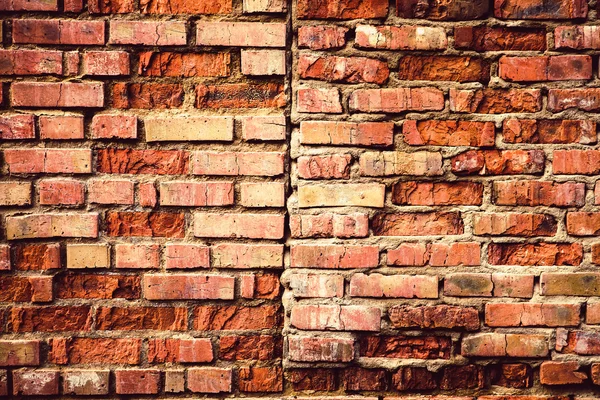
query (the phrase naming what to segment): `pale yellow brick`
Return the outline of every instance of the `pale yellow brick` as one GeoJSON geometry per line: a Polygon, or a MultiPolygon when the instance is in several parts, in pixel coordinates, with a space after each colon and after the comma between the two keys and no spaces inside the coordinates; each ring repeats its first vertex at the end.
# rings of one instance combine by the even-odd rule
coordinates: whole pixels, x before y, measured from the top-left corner
{"type": "Polygon", "coordinates": [[[350,206],[358,206],[380,208],[384,206],[385,190],[385,185],[381,184],[329,184],[327,185],[306,185],[298,187],[298,202],[300,208],[321,207],[350,206]]]}
{"type": "Polygon", "coordinates": [[[30,182],[0,182],[0,206],[10,206],[31,205],[31,196],[32,190],[30,182]]]}
{"type": "Polygon", "coordinates": [[[257,75],[261,76],[272,75],[285,75],[286,68],[285,55],[285,50],[241,50],[241,70],[244,75],[257,75]]]}
{"type": "Polygon", "coordinates": [[[67,269],[100,268],[110,268],[110,250],[108,245],[104,244],[69,244],[67,247],[67,269]]]}
{"type": "Polygon", "coordinates": [[[286,11],[286,0],[243,0],[243,9],[244,13],[280,13],[286,11]]]}
{"type": "Polygon", "coordinates": [[[170,116],[168,117],[149,117],[144,120],[147,142],[158,141],[233,141],[234,121],[233,117],[202,117],[180,116],[170,116]]]}
{"type": "Polygon", "coordinates": [[[242,183],[240,187],[241,189],[241,204],[246,207],[282,207],[285,203],[285,187],[283,183],[275,182],[261,182],[259,183],[242,183]]]}

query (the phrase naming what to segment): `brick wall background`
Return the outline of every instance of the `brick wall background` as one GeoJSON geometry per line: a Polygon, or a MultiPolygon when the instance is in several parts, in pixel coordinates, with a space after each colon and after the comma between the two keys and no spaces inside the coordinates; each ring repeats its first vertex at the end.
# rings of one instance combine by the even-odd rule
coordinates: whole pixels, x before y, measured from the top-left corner
{"type": "Polygon", "coordinates": [[[600,210],[600,186],[595,187],[600,165],[596,122],[600,108],[598,69],[600,34],[596,1],[571,0],[0,0],[2,48],[0,54],[1,239],[0,250],[0,396],[131,398],[286,398],[384,400],[592,400],[600,383],[600,210]]]}

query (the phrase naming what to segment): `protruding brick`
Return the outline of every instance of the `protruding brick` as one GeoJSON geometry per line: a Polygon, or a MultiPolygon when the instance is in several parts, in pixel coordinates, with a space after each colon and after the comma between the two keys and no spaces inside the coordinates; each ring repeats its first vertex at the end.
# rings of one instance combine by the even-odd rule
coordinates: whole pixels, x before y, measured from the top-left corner
{"type": "Polygon", "coordinates": [[[523,236],[527,237],[540,236],[552,236],[556,234],[557,230],[557,222],[552,215],[544,214],[497,213],[479,213],[473,215],[473,234],[478,235],[503,236],[523,236]]]}
{"type": "Polygon", "coordinates": [[[62,372],[62,393],[69,395],[109,395],[109,380],[110,370],[66,370],[62,372]]]}
{"type": "Polygon", "coordinates": [[[507,143],[559,144],[568,144],[572,143],[591,144],[597,142],[596,126],[595,122],[583,120],[524,120],[510,119],[503,122],[503,141],[507,143]]]}
{"type": "Polygon", "coordinates": [[[13,395],[37,396],[58,395],[59,393],[59,380],[60,372],[56,370],[26,370],[22,369],[13,372],[13,395]]]}
{"type": "Polygon", "coordinates": [[[354,358],[354,340],[345,338],[331,338],[288,336],[289,356],[290,360],[304,362],[351,362],[354,358]]]}
{"type": "Polygon", "coordinates": [[[539,174],[543,173],[545,165],[545,153],[541,150],[516,150],[498,150],[468,151],[452,157],[451,162],[452,172],[458,175],[501,175],[524,174],[539,174]]]}
{"type": "Polygon", "coordinates": [[[22,206],[31,205],[32,190],[32,186],[30,182],[18,181],[6,181],[0,183],[0,206],[22,206]]]}
{"type": "Polygon", "coordinates": [[[567,182],[562,183],[547,181],[499,181],[494,183],[493,190],[493,198],[495,204],[508,206],[512,205],[531,206],[575,207],[582,207],[585,203],[585,183],[567,182]]]}
{"type": "Polygon", "coordinates": [[[110,246],[103,244],[68,244],[66,253],[67,255],[67,260],[66,264],[67,268],[72,269],[99,268],[110,268],[110,246]]]}

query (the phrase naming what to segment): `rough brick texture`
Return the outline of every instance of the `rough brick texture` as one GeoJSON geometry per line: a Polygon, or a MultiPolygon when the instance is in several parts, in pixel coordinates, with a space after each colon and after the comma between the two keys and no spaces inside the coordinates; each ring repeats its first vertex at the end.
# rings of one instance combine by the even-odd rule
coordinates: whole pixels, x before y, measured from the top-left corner
{"type": "Polygon", "coordinates": [[[166,399],[201,398],[339,400],[592,400],[600,385],[600,274],[595,268],[600,265],[600,149],[598,145],[600,19],[596,0],[0,0],[0,256],[0,398],[121,398],[166,399]]]}

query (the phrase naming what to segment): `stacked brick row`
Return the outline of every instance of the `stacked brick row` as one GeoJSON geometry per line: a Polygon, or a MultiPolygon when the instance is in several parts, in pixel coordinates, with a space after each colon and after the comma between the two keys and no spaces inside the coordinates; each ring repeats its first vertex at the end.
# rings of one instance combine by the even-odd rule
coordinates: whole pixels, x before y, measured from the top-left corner
{"type": "Polygon", "coordinates": [[[279,280],[284,261],[286,173],[286,56],[287,18],[285,2],[253,0],[186,1],[72,0],[0,1],[3,18],[0,75],[3,90],[0,118],[2,177],[0,187],[3,243],[0,248],[0,292],[2,331],[0,346],[0,396],[147,395],[164,396],[271,392],[283,389],[280,285],[279,280]]]}
{"type": "Polygon", "coordinates": [[[292,136],[291,141],[290,259],[284,275],[285,297],[286,372],[293,392],[358,393],[367,396],[396,396],[400,393],[423,395],[409,398],[496,399],[542,399],[591,398],[600,383],[600,317],[600,242],[596,241],[600,226],[600,185],[595,184],[600,165],[596,122],[600,104],[597,70],[600,38],[594,5],[581,0],[412,1],[336,1],[298,0],[292,19],[294,27],[292,136]]]}

